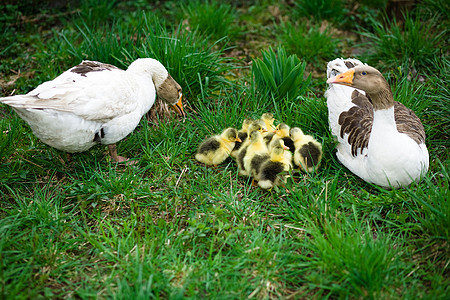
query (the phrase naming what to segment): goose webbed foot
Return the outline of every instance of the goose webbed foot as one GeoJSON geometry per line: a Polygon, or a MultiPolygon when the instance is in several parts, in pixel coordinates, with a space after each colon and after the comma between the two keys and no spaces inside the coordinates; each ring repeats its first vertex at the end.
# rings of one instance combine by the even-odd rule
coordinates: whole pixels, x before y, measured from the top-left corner
{"type": "Polygon", "coordinates": [[[109,152],[111,157],[113,161],[119,163],[123,163],[126,165],[132,165],[137,164],[137,161],[135,160],[131,160],[122,156],[119,156],[117,153],[116,144],[109,144],[108,147],[109,152]]]}

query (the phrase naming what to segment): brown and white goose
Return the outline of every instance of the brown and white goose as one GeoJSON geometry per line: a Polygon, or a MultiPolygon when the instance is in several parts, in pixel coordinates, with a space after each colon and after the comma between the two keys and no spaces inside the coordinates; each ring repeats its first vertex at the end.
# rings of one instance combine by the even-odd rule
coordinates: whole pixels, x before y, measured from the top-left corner
{"type": "Polygon", "coordinates": [[[327,101],[330,128],[332,133],[338,140],[337,151],[337,157],[342,164],[359,177],[368,182],[387,188],[398,188],[419,180],[428,170],[429,164],[429,155],[425,143],[425,132],[421,122],[414,112],[398,102],[394,101],[391,89],[384,77],[379,71],[355,59],[336,59],[328,63],[327,72],[329,87],[325,94],[327,101]]]}
{"type": "Polygon", "coordinates": [[[156,95],[167,103],[172,105],[179,115],[183,115],[181,87],[169,74],[163,65],[155,59],[147,58],[142,58],[132,62],[126,71],[111,65],[93,61],[84,61],[78,65],[66,71],[54,79],[43,83],[27,94],[0,98],[0,102],[11,106],[30,126],[34,134],[43,142],[57,149],[71,153],[85,151],[99,143],[108,145],[110,155],[115,162],[122,162],[128,159],[117,155],[115,143],[123,139],[136,128],[143,115],[147,113],[154,103],[156,95]]]}

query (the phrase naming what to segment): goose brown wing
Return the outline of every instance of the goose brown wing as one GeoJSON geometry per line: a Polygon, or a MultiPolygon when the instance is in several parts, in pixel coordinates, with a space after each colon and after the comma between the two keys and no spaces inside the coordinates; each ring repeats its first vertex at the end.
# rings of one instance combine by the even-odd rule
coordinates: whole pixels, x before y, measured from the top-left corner
{"type": "Polygon", "coordinates": [[[341,139],[347,132],[348,136],[348,142],[351,146],[351,151],[353,156],[356,156],[359,147],[361,155],[363,150],[366,146],[367,148],[372,128],[373,120],[373,108],[372,104],[366,96],[356,90],[354,90],[352,94],[352,101],[355,105],[347,111],[341,113],[338,122],[341,127],[340,132],[341,139]]]}
{"type": "Polygon", "coordinates": [[[426,137],[424,128],[420,120],[411,109],[408,108],[401,103],[396,101],[394,104],[394,115],[397,126],[398,132],[406,134],[418,144],[425,143],[425,139],[426,137]]]}
{"type": "Polygon", "coordinates": [[[95,61],[90,61],[84,60],[86,61],[83,61],[78,65],[70,69],[71,72],[79,74],[82,76],[86,77],[86,74],[90,72],[96,72],[108,70],[108,71],[113,70],[119,70],[121,69],[113,65],[108,64],[95,61]]]}

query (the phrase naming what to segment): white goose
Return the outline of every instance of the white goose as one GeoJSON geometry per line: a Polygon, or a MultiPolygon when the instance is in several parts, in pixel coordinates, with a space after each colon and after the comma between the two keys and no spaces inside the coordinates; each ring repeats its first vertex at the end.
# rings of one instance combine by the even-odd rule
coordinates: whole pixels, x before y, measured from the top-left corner
{"type": "Polygon", "coordinates": [[[154,103],[156,95],[172,106],[180,115],[184,115],[181,99],[182,99],[181,87],[168,73],[164,66],[155,59],[147,58],[141,58],[133,62],[125,71],[114,66],[94,61],[84,61],[78,65],[66,71],[53,80],[43,83],[26,95],[18,95],[0,98],[0,102],[11,106],[30,126],[34,134],[43,142],[57,149],[71,153],[86,151],[93,146],[99,143],[108,145],[109,151],[113,160],[117,162],[127,161],[125,157],[118,156],[115,143],[121,140],[135,129],[143,115],[147,113],[154,103]]]}
{"type": "Polygon", "coordinates": [[[325,94],[327,102],[331,132],[338,139],[337,152],[337,157],[342,164],[359,177],[368,182],[387,188],[397,188],[406,186],[414,181],[418,181],[428,170],[429,164],[429,155],[425,143],[425,132],[422,124],[414,112],[398,102],[394,101],[392,92],[386,80],[379,71],[354,59],[337,59],[328,63],[327,72],[329,87],[325,94]]]}

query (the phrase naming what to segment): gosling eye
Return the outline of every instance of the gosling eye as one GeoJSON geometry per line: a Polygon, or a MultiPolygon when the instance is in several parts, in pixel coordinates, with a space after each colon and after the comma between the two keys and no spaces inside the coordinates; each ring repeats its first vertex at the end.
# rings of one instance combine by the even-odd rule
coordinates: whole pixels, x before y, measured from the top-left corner
{"type": "Polygon", "coordinates": [[[368,74],[364,71],[360,74],[364,75],[368,74]]]}

